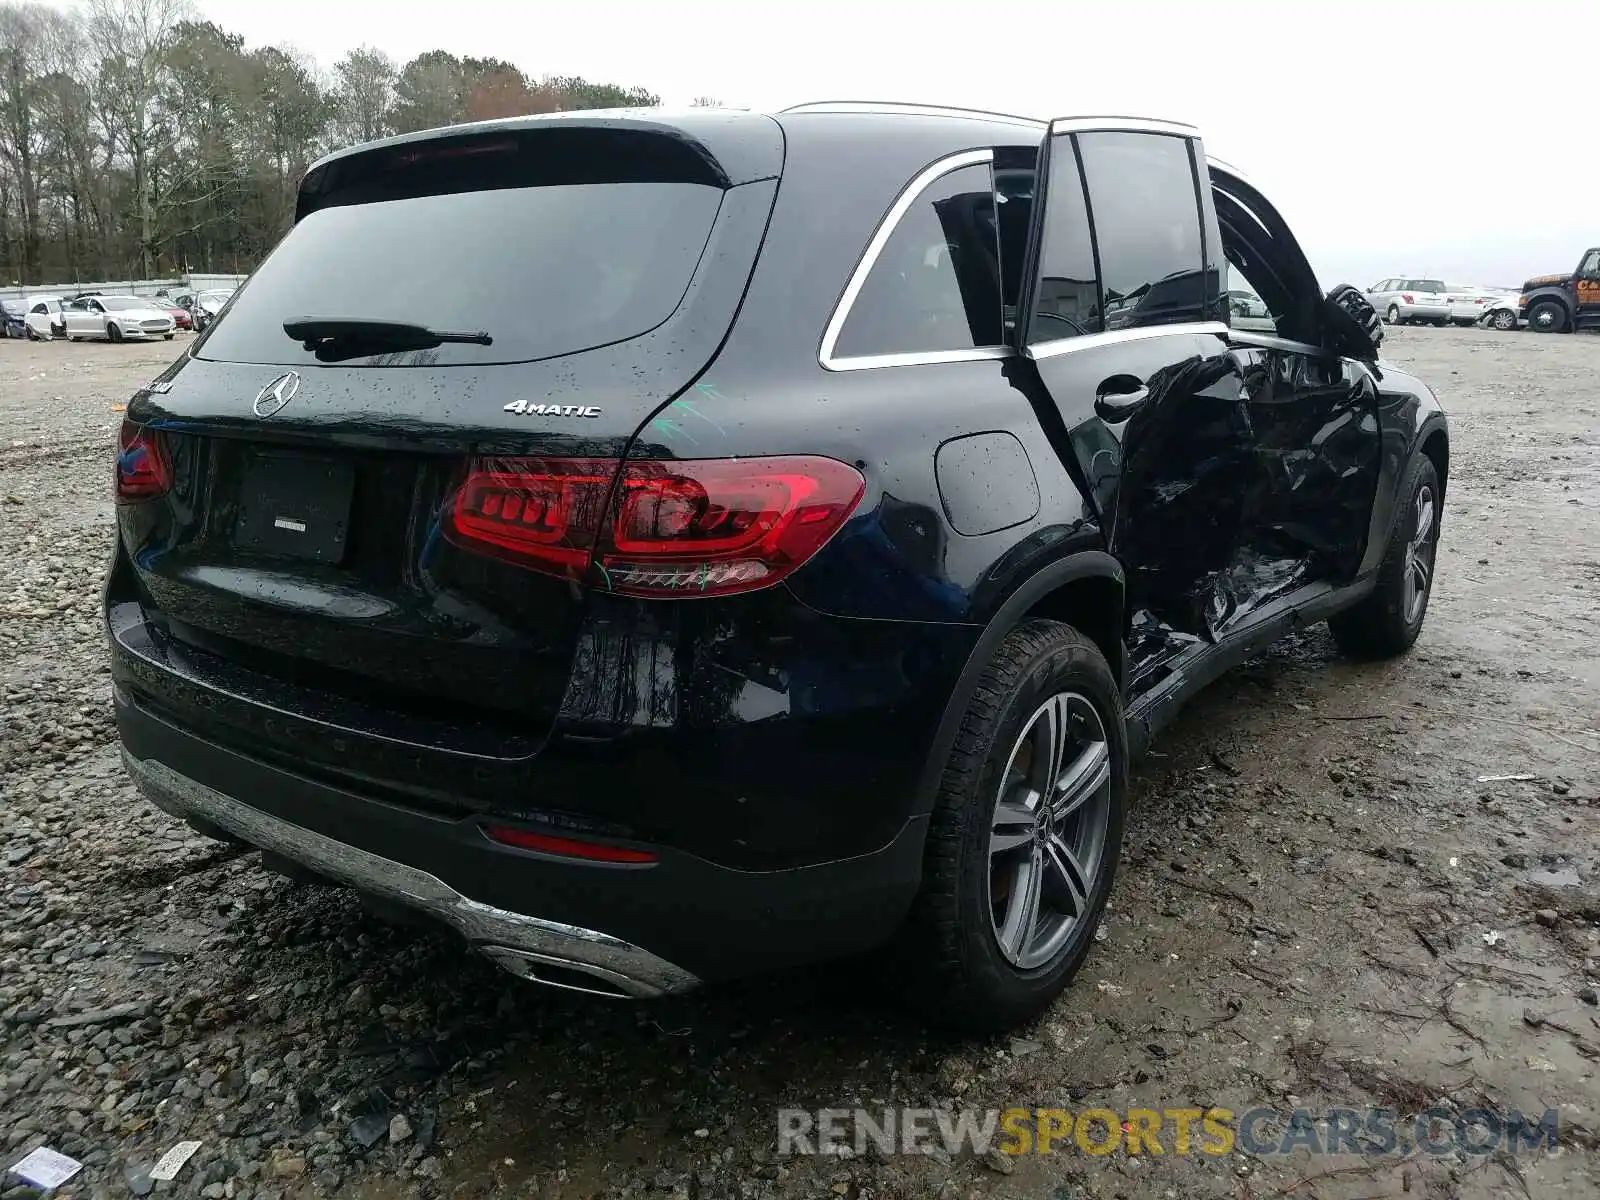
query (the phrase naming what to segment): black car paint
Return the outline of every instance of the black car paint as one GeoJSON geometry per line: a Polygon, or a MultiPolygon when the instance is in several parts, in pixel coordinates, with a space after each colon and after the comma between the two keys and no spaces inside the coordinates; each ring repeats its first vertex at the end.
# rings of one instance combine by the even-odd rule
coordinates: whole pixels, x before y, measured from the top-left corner
{"type": "MultiPolygon", "coordinates": [[[[980,361],[831,372],[819,364],[817,339],[874,229],[905,182],[936,160],[973,148],[1038,149],[1040,128],[970,116],[701,115],[662,127],[703,147],[734,183],[708,252],[712,263],[754,262],[753,271],[706,269],[668,324],[639,341],[518,368],[354,367],[315,367],[284,412],[258,421],[250,401],[276,370],[206,360],[204,338],[130,403],[129,416],[174,438],[178,483],[169,501],[120,508],[120,549],[106,588],[123,743],[307,825],[423,864],[488,903],[602,929],[675,957],[705,978],[872,945],[893,930],[917,886],[923,829],[941,766],[982,665],[1006,632],[1033,613],[1071,619],[1099,642],[1124,684],[1134,744],[1142,745],[1193,690],[1296,624],[1315,621],[1365,592],[1395,513],[1393,492],[1415,452],[1443,453],[1443,414],[1419,380],[1277,339],[1191,327],[1036,360],[1022,353],[980,361]],[[472,561],[435,537],[438,500],[465,454],[722,458],[804,450],[856,465],[869,483],[858,512],[812,562],[780,586],[725,599],[642,601],[472,561]],[[226,548],[229,466],[245,442],[346,455],[377,498],[397,460],[419,468],[413,486],[394,483],[395,524],[365,571],[298,567],[292,576],[226,548]],[[626,873],[490,847],[477,828],[485,814],[660,847],[658,867],[626,873]],[[1145,381],[1151,397],[1129,421],[1108,423],[1094,408],[1099,383],[1121,373],[1145,381]],[[506,412],[516,399],[599,407],[601,419],[562,421],[506,412]],[[395,412],[396,390],[436,397],[426,414],[395,412]],[[1214,518],[1230,507],[1259,538],[1244,545],[1214,518]],[[1294,499],[1306,487],[1338,489],[1331,513],[1294,499]],[[1238,486],[1243,465],[1285,486],[1238,486]],[[212,471],[191,470],[184,455],[210,455],[212,471]],[[760,936],[769,921],[783,921],[787,940],[760,936]],[[985,461],[1007,465],[975,487],[985,461]]],[[[345,156],[312,171],[302,213],[345,156]]]]}

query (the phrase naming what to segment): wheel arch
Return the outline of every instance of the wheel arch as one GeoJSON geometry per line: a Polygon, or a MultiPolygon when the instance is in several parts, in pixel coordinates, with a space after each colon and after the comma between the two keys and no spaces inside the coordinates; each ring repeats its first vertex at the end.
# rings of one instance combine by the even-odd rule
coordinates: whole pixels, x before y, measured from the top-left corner
{"type": "Polygon", "coordinates": [[[1450,456],[1447,427],[1439,423],[1424,429],[1418,450],[1432,461],[1438,477],[1441,504],[1447,492],[1450,456]]]}
{"type": "Polygon", "coordinates": [[[1124,636],[1127,621],[1125,576],[1120,562],[1105,550],[1079,550],[1044,566],[1018,583],[993,610],[947,701],[930,746],[919,781],[915,810],[918,815],[931,811],[947,759],[982,672],[1004,639],[1015,629],[1030,619],[1050,619],[1070,624],[1096,644],[1106,658],[1120,691],[1126,682],[1126,652],[1124,636]]]}

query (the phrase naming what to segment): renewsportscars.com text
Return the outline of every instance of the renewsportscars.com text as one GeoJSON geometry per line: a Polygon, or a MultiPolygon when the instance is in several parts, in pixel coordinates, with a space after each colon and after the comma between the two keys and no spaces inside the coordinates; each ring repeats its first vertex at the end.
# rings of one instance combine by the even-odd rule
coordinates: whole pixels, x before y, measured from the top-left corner
{"type": "Polygon", "coordinates": [[[1097,1106],[1080,1110],[1011,1108],[1007,1109],[867,1108],[784,1109],[778,1111],[779,1154],[792,1155],[931,1154],[982,1154],[1078,1153],[1103,1156],[1124,1149],[1128,1154],[1225,1155],[1238,1151],[1257,1156],[1290,1154],[1298,1150],[1318,1154],[1355,1154],[1370,1158],[1415,1151],[1430,1155],[1514,1153],[1556,1149],[1559,1122],[1554,1109],[1535,1116],[1484,1108],[1458,1109],[1440,1106],[1410,1117],[1386,1108],[1275,1109],[1263,1107],[1238,1112],[1220,1107],[1131,1108],[1119,1111],[1097,1106]]]}

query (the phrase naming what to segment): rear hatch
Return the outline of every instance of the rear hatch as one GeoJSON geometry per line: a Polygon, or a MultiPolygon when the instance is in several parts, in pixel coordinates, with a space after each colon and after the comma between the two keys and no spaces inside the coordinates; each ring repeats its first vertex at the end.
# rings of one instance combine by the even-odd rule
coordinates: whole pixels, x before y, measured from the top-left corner
{"type": "Polygon", "coordinates": [[[142,674],[143,701],[262,753],[280,752],[308,765],[384,775],[378,743],[405,747],[406,772],[444,757],[523,760],[539,752],[559,711],[579,642],[588,547],[576,531],[592,528],[633,433],[707,366],[730,328],[760,246],[782,161],[778,125],[762,115],[720,116],[703,127],[624,118],[537,120],[386,143],[318,165],[303,184],[297,225],[184,357],[130,403],[119,464],[121,556],[108,597],[117,638],[167,669],[142,674]],[[550,505],[536,513],[491,496],[496,470],[545,471],[550,505]],[[497,549],[507,520],[524,548],[549,530],[545,569],[530,570],[497,549]]]}

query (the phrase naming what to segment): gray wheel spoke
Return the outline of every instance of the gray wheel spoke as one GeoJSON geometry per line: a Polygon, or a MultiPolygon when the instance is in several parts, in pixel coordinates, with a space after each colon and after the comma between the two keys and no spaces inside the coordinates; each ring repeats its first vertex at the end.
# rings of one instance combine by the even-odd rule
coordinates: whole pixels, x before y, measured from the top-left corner
{"type": "Polygon", "coordinates": [[[1087,912],[1088,896],[1092,881],[1072,850],[1058,835],[1046,842],[1045,851],[1046,872],[1045,889],[1050,899],[1062,907],[1067,914],[1075,918],[1087,912]]]}
{"type": "Polygon", "coordinates": [[[1110,755],[1107,743],[1094,740],[1081,750],[1057,781],[1053,810],[1057,822],[1067,818],[1110,781],[1110,755]]]}
{"type": "Polygon", "coordinates": [[[990,855],[994,856],[1012,851],[1033,841],[1036,816],[1031,808],[1016,802],[1003,801],[997,805],[990,838],[990,855]]]}
{"type": "Polygon", "coordinates": [[[1413,564],[1416,581],[1415,587],[1419,593],[1425,591],[1428,586],[1431,566],[1424,554],[1419,554],[1413,564]]]}
{"type": "Polygon", "coordinates": [[[1433,535],[1435,527],[1435,506],[1431,489],[1424,487],[1418,491],[1415,503],[1415,526],[1406,550],[1406,561],[1403,582],[1403,613],[1408,622],[1417,620],[1427,595],[1433,564],[1433,535]]]}
{"type": "Polygon", "coordinates": [[[1414,535],[1414,545],[1423,545],[1431,535],[1434,522],[1434,508],[1431,493],[1425,489],[1419,493],[1417,504],[1417,521],[1414,535]]]}
{"type": "Polygon", "coordinates": [[[1055,782],[1060,778],[1064,756],[1071,739],[1070,716],[1065,696],[1055,696],[1047,704],[1037,725],[1041,729],[1044,743],[1035,754],[1037,785],[1042,796],[1053,796],[1055,782]]]}
{"type": "Polygon", "coordinates": [[[1020,960],[1033,937],[1038,923],[1044,871],[1041,852],[1036,848],[1018,868],[1014,880],[1012,893],[1004,924],[998,932],[1001,948],[1008,958],[1014,961],[1020,960]]]}

